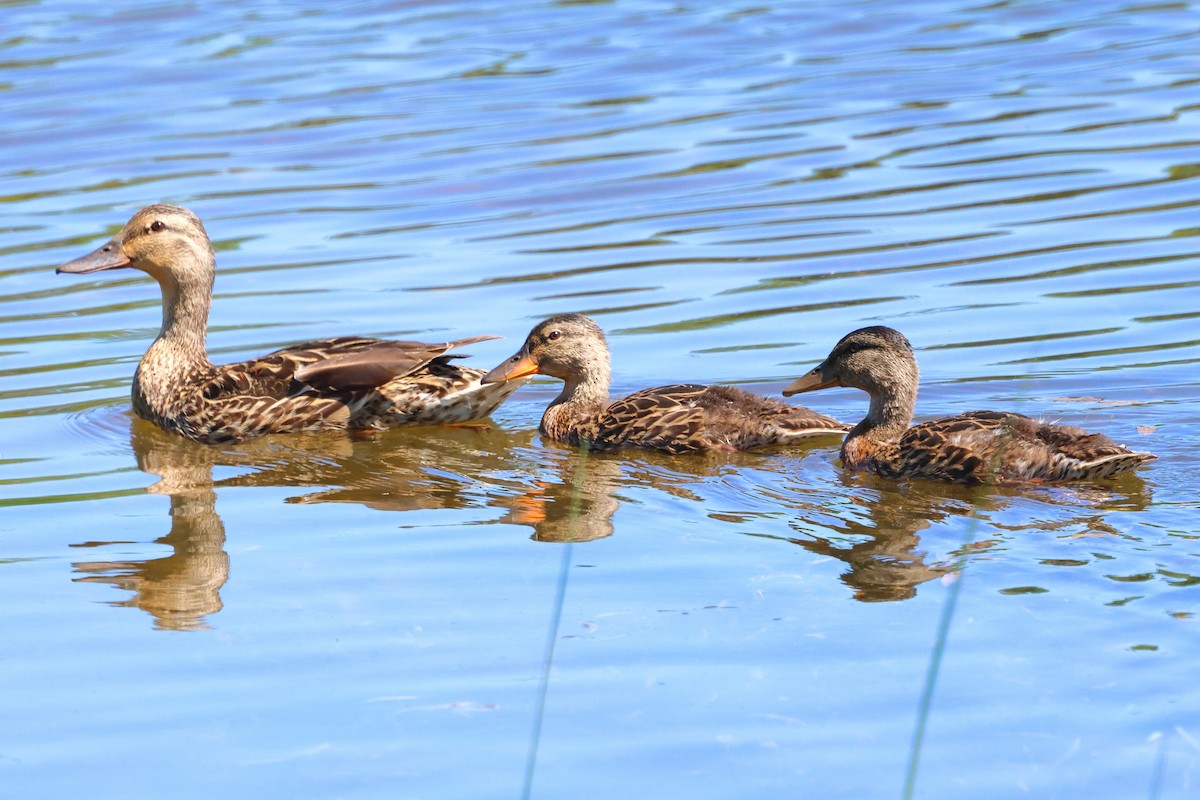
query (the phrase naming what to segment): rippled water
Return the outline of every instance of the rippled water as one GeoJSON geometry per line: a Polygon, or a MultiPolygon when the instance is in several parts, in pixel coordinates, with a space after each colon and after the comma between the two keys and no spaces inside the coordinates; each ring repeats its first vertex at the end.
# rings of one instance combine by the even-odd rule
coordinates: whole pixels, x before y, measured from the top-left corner
{"type": "MultiPolygon", "coordinates": [[[[0,596],[5,606],[0,776],[11,797],[605,797],[619,792],[660,797],[1195,797],[1200,779],[1197,474],[1200,152],[1200,14],[1190,3],[665,3],[655,2],[266,4],[0,2],[0,175],[0,596]],[[142,275],[54,276],[53,266],[92,249],[142,204],[185,203],[205,219],[220,261],[209,343],[215,360],[232,360],[338,332],[441,340],[491,331],[510,339],[472,345],[473,364],[494,366],[539,318],[565,310],[592,313],[611,334],[617,392],[674,381],[735,382],[774,395],[855,326],[889,323],[915,342],[924,375],[918,417],[1002,407],[1095,428],[1161,457],[1138,474],[1109,484],[991,490],[895,484],[839,470],[833,441],[761,454],[689,458],[627,452],[586,457],[538,439],[536,423],[556,384],[536,381],[496,413],[494,426],[280,437],[225,448],[193,445],[131,418],[128,390],[134,366],[159,327],[159,290],[142,275]]],[[[845,389],[809,396],[816,408],[852,421],[865,411],[865,397],[845,389]]]]}

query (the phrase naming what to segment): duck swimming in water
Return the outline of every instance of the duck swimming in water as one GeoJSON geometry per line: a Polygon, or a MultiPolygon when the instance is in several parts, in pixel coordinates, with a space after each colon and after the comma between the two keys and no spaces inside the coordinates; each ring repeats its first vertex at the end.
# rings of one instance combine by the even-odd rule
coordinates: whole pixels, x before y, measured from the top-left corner
{"type": "Polygon", "coordinates": [[[553,376],[566,382],[561,393],[544,412],[539,429],[543,436],[568,444],[603,450],[634,446],[676,453],[718,450],[743,450],[795,441],[807,437],[845,433],[850,427],[805,408],[792,406],[732,387],[679,384],[645,389],[613,402],[609,398],[611,372],[609,347],[602,329],[590,318],[580,314],[564,314],[548,318],[533,328],[520,351],[483,377],[486,386],[538,373],[553,376]]]}
{"type": "Polygon", "coordinates": [[[485,417],[516,389],[516,385],[480,385],[482,371],[454,365],[448,351],[467,344],[498,337],[488,335],[435,344],[356,337],[331,338],[299,344],[248,361],[220,366],[212,364],[206,352],[206,331],[215,275],[215,254],[199,217],[183,207],[160,204],[140,209],[114,238],[93,252],[59,267],[58,273],[82,274],[129,267],[146,272],[161,285],[164,315],[160,332],[138,365],[132,384],[132,404],[137,414],[183,436],[205,443],[233,442],[264,434],[322,429],[375,428],[406,423],[449,423],[485,417]]]}
{"type": "Polygon", "coordinates": [[[1105,478],[1130,470],[1155,458],[1153,454],[1133,451],[1101,434],[1088,433],[1076,427],[1047,423],[1009,412],[979,411],[933,420],[910,428],[918,388],[919,371],[911,343],[896,330],[881,325],[856,330],[841,339],[822,363],[783,390],[785,396],[837,386],[860,388],[870,395],[870,412],[847,434],[841,449],[842,464],[849,470],[867,470],[888,478],[925,477],[968,484],[1057,481],[1105,478]]]}

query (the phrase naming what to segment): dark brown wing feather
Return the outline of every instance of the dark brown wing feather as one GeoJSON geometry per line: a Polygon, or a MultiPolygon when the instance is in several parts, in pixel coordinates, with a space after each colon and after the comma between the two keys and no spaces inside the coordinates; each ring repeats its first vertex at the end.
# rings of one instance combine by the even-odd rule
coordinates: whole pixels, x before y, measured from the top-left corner
{"type": "Polygon", "coordinates": [[[368,346],[337,354],[330,353],[325,357],[303,366],[295,371],[296,380],[317,388],[340,390],[359,390],[377,388],[393,380],[410,374],[438,358],[458,358],[462,355],[444,356],[448,351],[458,347],[499,337],[492,335],[482,335],[438,344],[430,344],[412,341],[378,341],[368,346]]]}
{"type": "Polygon", "coordinates": [[[217,367],[215,375],[200,387],[200,393],[206,400],[218,400],[238,396],[248,396],[279,399],[303,393],[306,388],[295,380],[296,373],[307,365],[341,357],[379,346],[382,340],[358,337],[339,337],[313,341],[284,348],[251,360],[217,367]]]}

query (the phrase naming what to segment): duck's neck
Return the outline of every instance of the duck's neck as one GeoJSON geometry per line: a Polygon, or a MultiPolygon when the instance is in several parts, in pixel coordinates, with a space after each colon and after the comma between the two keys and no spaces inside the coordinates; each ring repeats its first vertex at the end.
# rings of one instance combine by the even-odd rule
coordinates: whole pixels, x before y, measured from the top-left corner
{"type": "Polygon", "coordinates": [[[888,441],[899,439],[909,426],[915,406],[915,391],[910,395],[872,396],[868,415],[855,427],[855,431],[869,434],[874,438],[888,441]]]}
{"type": "Polygon", "coordinates": [[[866,417],[852,429],[843,441],[840,454],[844,467],[852,470],[865,468],[878,470],[880,464],[889,462],[896,456],[898,442],[910,423],[915,402],[915,381],[911,392],[880,394],[872,392],[870,409],[866,417]]]}
{"type": "Polygon", "coordinates": [[[866,437],[875,442],[896,442],[909,427],[914,411],[919,379],[916,365],[912,364],[901,373],[889,375],[869,386],[861,386],[870,394],[870,406],[867,416],[853,428],[847,438],[847,442],[860,437],[866,437]]]}
{"type": "Polygon", "coordinates": [[[212,283],[181,283],[169,275],[159,280],[163,294],[162,325],[157,338],[146,356],[154,355],[169,359],[174,368],[181,369],[211,366],[206,349],[206,332],[211,300],[212,283]]]}
{"type": "Polygon", "coordinates": [[[583,375],[566,380],[562,391],[548,407],[543,416],[540,428],[542,434],[559,441],[577,444],[580,440],[590,438],[586,428],[589,421],[608,406],[611,371],[610,365],[606,362],[592,367],[583,375]]]}
{"type": "Polygon", "coordinates": [[[132,399],[135,412],[140,416],[160,422],[173,419],[186,413],[186,407],[191,400],[186,389],[195,386],[211,374],[214,368],[206,353],[206,330],[211,297],[211,280],[183,284],[170,275],[156,276],[161,286],[163,295],[163,319],[159,335],[141,359],[135,374],[132,389],[132,399]]]}

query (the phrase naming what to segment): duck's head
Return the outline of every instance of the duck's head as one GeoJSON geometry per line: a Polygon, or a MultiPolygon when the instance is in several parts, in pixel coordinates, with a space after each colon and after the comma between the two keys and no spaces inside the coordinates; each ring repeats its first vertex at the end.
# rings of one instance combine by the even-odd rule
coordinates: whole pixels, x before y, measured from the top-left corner
{"type": "Polygon", "coordinates": [[[894,329],[882,325],[857,329],[841,339],[823,362],[783,390],[785,396],[837,386],[851,387],[861,389],[875,396],[915,393],[918,376],[918,369],[913,349],[907,338],[894,329]]]}
{"type": "Polygon", "coordinates": [[[214,274],[214,253],[204,226],[194,213],[183,207],[165,204],[156,204],[140,209],[112,239],[91,253],[57,267],[57,273],[84,274],[98,271],[131,267],[146,272],[165,286],[198,284],[211,287],[214,274]]]}
{"type": "Polygon", "coordinates": [[[546,319],[532,329],[520,350],[482,378],[482,383],[493,383],[538,374],[553,376],[569,383],[575,383],[591,378],[602,377],[607,382],[610,372],[610,358],[607,341],[601,328],[589,317],[579,314],[563,314],[546,319]]]}

